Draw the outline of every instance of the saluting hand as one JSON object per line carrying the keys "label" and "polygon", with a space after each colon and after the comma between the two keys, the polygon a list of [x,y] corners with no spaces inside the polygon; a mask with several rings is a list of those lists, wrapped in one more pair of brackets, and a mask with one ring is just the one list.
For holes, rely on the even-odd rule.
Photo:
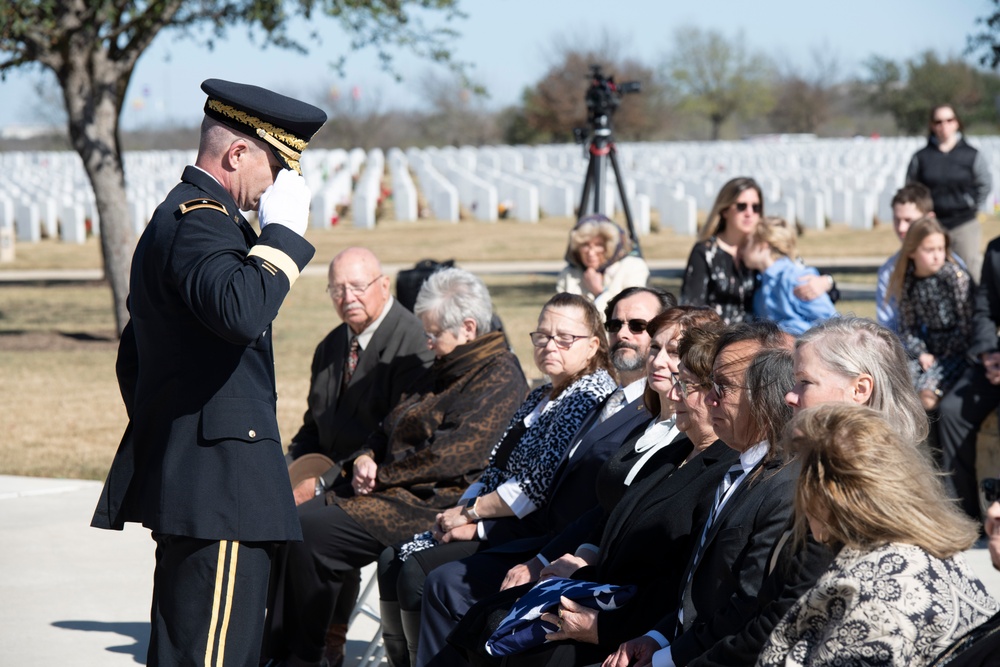
{"label": "saluting hand", "polygon": [[260,198],[258,209],[259,224],[262,230],[269,224],[283,225],[303,237],[308,225],[311,193],[303,177],[295,171],[285,169],[280,172],[272,185],[266,189]]}

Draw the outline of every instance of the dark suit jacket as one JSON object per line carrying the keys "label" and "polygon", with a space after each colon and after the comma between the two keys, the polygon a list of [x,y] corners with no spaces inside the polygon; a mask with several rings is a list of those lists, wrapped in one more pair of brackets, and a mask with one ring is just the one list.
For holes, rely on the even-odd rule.
{"label": "dark suit jacket", "polygon": [[635,636],[638,628],[648,627],[664,614],[665,610],[676,610],[677,596],[685,569],[714,496],[714,491],[729,468],[738,458],[738,453],[718,441],[678,470],[673,465],[663,465],[637,487],[629,490],[609,518],[600,547],[601,560],[596,568],[582,568],[573,578],[591,579],[588,570],[596,569],[594,581],[612,584],[637,584],[639,589],[635,597],[617,611],[600,611],[598,618],[599,644],[613,650],[621,643]]}
{"label": "dark suit jacket", "polygon": [[[749,619],[739,631],[720,640],[705,653],[686,663],[692,667],[735,667],[741,665],[754,666],[764,645],[774,628],[791,606],[813,586],[834,560],[834,553],[828,548],[816,542],[810,537],[802,544],[797,543],[792,534],[782,545],[773,570],[769,573],[755,599],[746,601],[748,608],[738,614]],[[794,524],[790,520],[785,532],[789,534]]]}
{"label": "dark suit jacket", "polygon": [[[606,421],[593,426],[603,407],[604,402],[597,406],[580,430],[583,436],[577,436],[564,457],[556,474],[548,501],[544,507],[522,519],[509,517],[489,522],[486,527],[488,540],[492,546],[503,544],[503,550],[510,552],[524,552],[528,558],[533,556],[555,535],[580,515],[596,505],[595,481],[599,468],[610,455],[617,450],[636,427],[652,419],[640,398],[624,406]],[[568,457],[575,444],[574,456]]]}
{"label": "dark suit jacket", "polygon": [[[336,327],[316,348],[312,363],[308,408],[303,417],[303,425],[293,439],[289,449],[294,458],[313,452],[321,453],[338,463],[347,459],[353,460],[355,454],[364,448],[367,439],[407,390],[415,388],[425,375],[433,360],[433,354],[428,348],[422,325],[419,320],[395,299],[387,314],[360,355],[356,369],[345,392],[341,392],[343,372],[349,349],[350,332],[346,323]],[[334,474],[327,482],[332,485]]]}
{"label": "dark suit jacket", "polygon": [[[313,255],[314,248],[294,231],[273,223],[257,235],[242,216],[232,198],[210,175],[188,166],[178,184],[156,210],[136,247],[131,267],[129,304],[131,317],[121,336],[117,366],[119,383],[130,422],[113,463],[92,522],[97,527],[121,529],[125,521],[138,521],[155,532],[211,540],[276,541],[301,538],[277,425],[271,324],[292,284]],[[180,204],[191,205],[183,214]]]}
{"label": "dark suit jacket", "polygon": [[[782,535],[792,514],[794,488],[798,474],[798,466],[794,464],[783,465],[780,461],[770,461],[758,465],[747,480],[741,483],[722,509],[706,536],[706,545],[689,581],[688,572],[692,566],[690,560],[682,578],[681,603],[684,609],[684,626],[678,631],[675,612],[668,614],[655,628],[670,640],[675,663],[682,666],[724,637],[740,630],[749,619],[746,614],[763,583],[774,546]],[[696,529],[695,541],[700,540],[700,529]]]}

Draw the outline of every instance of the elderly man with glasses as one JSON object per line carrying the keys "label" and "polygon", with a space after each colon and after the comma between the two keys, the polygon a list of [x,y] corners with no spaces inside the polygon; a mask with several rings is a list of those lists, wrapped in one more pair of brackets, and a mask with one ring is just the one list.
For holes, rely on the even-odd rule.
{"label": "elderly man with glasses", "polygon": [[[331,331],[317,346],[312,361],[308,404],[301,427],[293,438],[288,450],[295,502],[299,505],[322,494],[339,480],[348,483],[351,477],[341,476],[341,464],[364,447],[367,439],[406,392],[425,375],[433,360],[421,322],[390,294],[390,278],[384,275],[378,258],[367,248],[350,247],[337,254],[330,263],[326,291],[342,323]],[[346,637],[346,623],[357,594],[358,574],[347,579],[328,639],[329,655],[336,662]]]}

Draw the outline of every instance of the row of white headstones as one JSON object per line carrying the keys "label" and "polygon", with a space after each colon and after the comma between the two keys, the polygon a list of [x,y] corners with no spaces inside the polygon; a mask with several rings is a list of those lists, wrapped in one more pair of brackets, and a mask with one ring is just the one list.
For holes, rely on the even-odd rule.
{"label": "row of white headstones", "polygon": [[[842,223],[861,230],[891,219],[890,199],[903,184],[911,155],[926,143],[922,138],[857,138],[728,142],[675,142],[618,144],[617,151],[626,194],[637,233],[649,234],[651,213],[657,211],[660,225],[682,235],[695,235],[698,211],[708,212],[721,185],[735,176],[753,176],[763,188],[766,213],[797,221],[806,229],[822,229],[829,223]],[[348,209],[355,227],[374,228],[383,198],[391,195],[395,219],[403,222],[426,218],[455,223],[463,215],[488,223],[503,217],[531,223],[543,216],[573,216],[579,206],[590,157],[580,145],[518,146],[369,150],[308,150],[303,156],[302,169],[312,192],[311,227],[328,229]],[[93,192],[78,156],[73,152],[10,152],[0,154],[0,165],[6,178],[0,183],[0,244],[4,237],[30,243],[48,237],[79,244],[101,229]],[[176,183],[184,166],[195,162],[193,151],[146,151],[125,153],[127,202],[134,229],[141,233],[157,205]],[[995,178],[983,210],[991,213],[1000,200],[1000,137],[975,137],[971,142],[983,153]],[[602,211],[611,217],[622,206],[615,173],[606,160]],[[584,207],[590,212],[592,199]]]}

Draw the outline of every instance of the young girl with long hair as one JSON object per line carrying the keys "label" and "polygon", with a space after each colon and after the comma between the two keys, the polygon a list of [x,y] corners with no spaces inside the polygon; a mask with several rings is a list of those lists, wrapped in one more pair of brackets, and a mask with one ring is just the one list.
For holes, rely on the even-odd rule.
{"label": "young girl with long hair", "polygon": [[949,390],[967,366],[966,354],[972,319],[972,282],[968,272],[958,265],[951,254],[949,238],[943,226],[934,218],[922,218],[909,227],[898,260],[890,279],[886,299],[895,298],[899,308],[899,335],[910,356],[915,385],[925,409],[936,409],[942,395]]}

